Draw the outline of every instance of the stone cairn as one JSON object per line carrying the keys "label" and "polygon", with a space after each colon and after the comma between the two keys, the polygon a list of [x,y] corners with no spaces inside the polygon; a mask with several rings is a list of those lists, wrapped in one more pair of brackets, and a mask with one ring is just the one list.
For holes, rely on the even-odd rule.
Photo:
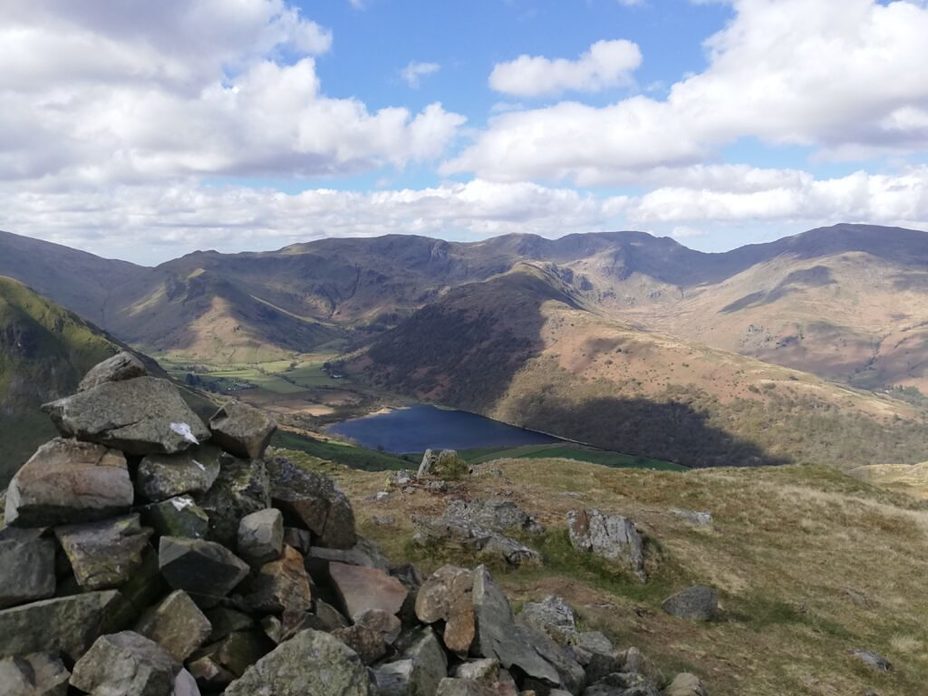
{"label": "stone cairn", "polygon": [[276,426],[260,411],[235,401],[225,405],[205,424],[186,404],[171,382],[150,376],[137,358],[124,352],[92,368],[73,395],[43,406],[62,436],[42,445],[9,483],[0,531],[0,693],[4,696],[60,696],[83,693],[99,696],[191,696],[223,693],[235,696],[515,696],[520,693],[601,696],[698,696],[706,692],[694,675],[680,674],[668,686],[649,675],[648,664],[634,648],[620,653],[601,633],[579,631],[572,609],[556,596],[524,607],[518,617],[485,566],[470,569],[446,565],[424,580],[414,566],[392,566],[372,543],[357,536],[352,505],[330,479],[297,467],[284,458],[263,456]]}

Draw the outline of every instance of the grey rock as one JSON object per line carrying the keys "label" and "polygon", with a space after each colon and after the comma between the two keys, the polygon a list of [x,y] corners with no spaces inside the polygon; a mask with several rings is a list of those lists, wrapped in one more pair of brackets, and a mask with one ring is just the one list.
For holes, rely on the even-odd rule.
{"label": "grey rock", "polygon": [[524,544],[497,531],[461,520],[419,517],[414,520],[416,531],[413,538],[414,543],[427,547],[436,545],[443,546],[457,546],[476,554],[478,558],[487,562],[498,561],[514,567],[529,565],[539,565],[542,561],[540,554]]}
{"label": "grey rock", "polygon": [[438,456],[438,452],[430,448],[425,450],[424,454],[417,472],[416,478],[422,478],[429,475],[433,466],[437,462]]}
{"label": "grey rock", "polygon": [[330,631],[350,625],[349,621],[337,608],[320,599],[316,599],[315,604],[315,613],[319,620],[324,630]]}
{"label": "grey rock", "polygon": [[124,512],[132,505],[134,494],[125,458],[121,452],[98,445],[60,438],[56,438],[40,447],[13,478],[7,492],[5,508],[5,520],[8,525],[32,527],[40,527],[96,520]]}
{"label": "grey rock", "polygon": [[680,618],[698,621],[709,621],[716,617],[718,610],[718,592],[714,588],[696,585],[683,590],[664,600],[661,607],[666,613]]}
{"label": "grey rock", "polygon": [[439,683],[447,674],[448,664],[446,655],[432,628],[424,627],[407,636],[402,647],[402,657],[412,661],[412,670],[409,676],[409,688],[408,693],[413,696],[424,696],[435,693]]}
{"label": "grey rock", "polygon": [[358,537],[357,542],[353,547],[347,549],[327,548],[316,546],[311,547],[309,557],[313,563],[322,561],[329,562],[338,562],[353,565],[357,565],[380,569],[386,571],[390,569],[390,562],[377,545],[370,540]]}
{"label": "grey rock", "polygon": [[631,519],[618,515],[607,515],[598,510],[589,510],[575,510],[568,513],[568,529],[570,542],[574,548],[581,551],[590,552],[607,560],[624,564],[642,581],[646,579],[644,564],[644,541]]}
{"label": "grey rock", "polygon": [[270,488],[267,469],[261,460],[249,461],[235,458],[224,453],[220,459],[221,469],[219,477],[207,493],[199,499],[199,504],[210,518],[210,538],[230,548],[234,548],[237,538],[240,520],[247,515],[271,507]]}
{"label": "grey rock", "polygon": [[212,629],[207,639],[207,643],[214,643],[219,641],[234,632],[247,630],[253,627],[254,623],[251,617],[240,611],[227,607],[219,606],[206,609],[204,613],[211,625]]}
{"label": "grey rock", "polygon": [[533,517],[527,513],[512,501],[501,499],[477,499],[469,501],[459,499],[450,502],[444,514],[444,519],[450,522],[458,522],[466,525],[477,526],[500,532],[518,532],[532,534],[539,534],[544,532],[544,527]]}
{"label": "grey rock", "polygon": [[440,682],[436,691],[436,696],[496,696],[496,691],[489,685],[484,682],[475,680],[458,678],[452,678],[446,677]]}
{"label": "grey rock", "polygon": [[53,541],[28,534],[16,539],[12,532],[5,535],[0,534],[0,592],[0,609],[6,608],[53,596],[56,589],[55,562],[55,547]]}
{"label": "grey rock", "polygon": [[[516,618],[518,632],[517,639],[522,641],[556,670],[558,677],[557,685],[572,693],[579,693],[586,682],[586,672],[576,659],[573,652],[560,645],[541,630]],[[550,688],[550,683],[537,677],[528,677],[532,682],[526,681],[523,688],[544,691]]]}
{"label": "grey rock", "polygon": [[148,372],[141,360],[131,353],[123,351],[101,362],[89,370],[78,385],[78,392],[86,391],[103,383],[121,381],[138,377],[148,376]]}
{"label": "grey rock", "polygon": [[159,569],[171,588],[185,590],[201,606],[208,607],[213,605],[232,590],[248,575],[250,566],[219,544],[202,540],[177,537],[162,537],[159,546]]}
{"label": "grey rock", "polygon": [[278,426],[264,412],[247,404],[237,401],[230,401],[222,406],[211,418],[209,424],[214,442],[227,451],[237,457],[253,459],[260,459]]}
{"label": "grey rock", "polygon": [[517,668],[530,678],[536,679],[552,686],[560,686],[560,677],[556,669],[535,650],[525,636],[521,626],[516,626],[507,597],[494,581],[485,566],[479,566],[474,572],[473,599],[476,623],[476,642],[472,652],[480,656],[496,658],[505,669]]}
{"label": "grey rock", "polygon": [[310,556],[312,547],[311,538],[311,533],[307,530],[295,527],[284,526],[283,542],[299,551],[305,557]]}
{"label": "grey rock", "polygon": [[302,555],[293,548],[285,546],[279,559],[264,565],[243,584],[242,588],[244,605],[253,612],[266,613],[304,613],[312,607],[312,597],[309,578]]}
{"label": "grey rock", "polygon": [[150,377],[138,377],[116,382],[105,382],[87,390],[42,406],[62,435],[113,447],[134,455],[179,452],[208,439],[209,431],[200,419],[185,403],[174,385],[167,380]]}
{"label": "grey rock", "polygon": [[583,696],[661,696],[660,691],[643,675],[633,672],[622,672],[610,674],[583,690]]}
{"label": "grey rock", "polygon": [[576,617],[572,609],[563,598],[551,595],[539,602],[526,603],[518,616],[521,620],[541,630],[550,637],[561,644],[566,645],[576,641],[577,632]]}
{"label": "grey rock", "polygon": [[132,631],[125,631],[115,634],[101,636],[84,656],[75,664],[71,679],[72,686],[98,696],[165,696],[172,693],[176,673],[180,671],[181,665],[156,643]]}
{"label": "grey rock", "polygon": [[708,696],[708,691],[702,681],[695,675],[691,673],[679,673],[673,680],[664,691],[664,696]]}
{"label": "grey rock", "polygon": [[304,696],[309,693],[315,696],[370,696],[374,694],[366,669],[357,654],[331,635],[322,632],[306,630],[282,644],[247,670],[241,678],[231,684],[226,691],[226,696],[256,696],[261,693],[270,696]]}
{"label": "grey rock", "polygon": [[371,665],[386,655],[388,650],[382,635],[378,632],[360,624],[355,624],[348,627],[337,629],[330,634],[337,638],[358,654],[364,664]]}
{"label": "grey rock", "polygon": [[210,519],[207,513],[189,496],[179,496],[137,508],[142,522],[153,529],[157,536],[166,536],[196,538],[205,538],[209,534]]}
{"label": "grey rock", "polygon": [[210,689],[220,686],[224,686],[236,678],[240,677],[253,665],[274,648],[273,642],[260,630],[235,631],[214,644],[209,644],[192,655],[187,664],[188,668],[202,686]]}
{"label": "grey rock", "polygon": [[331,562],[329,569],[330,576],[334,587],[346,610],[349,617],[354,620],[368,610],[376,609],[395,615],[400,611],[407,596],[408,592],[400,581],[380,569]]}
{"label": "grey rock", "polygon": [[362,626],[373,631],[378,634],[387,645],[391,645],[396,641],[400,634],[402,629],[402,623],[398,617],[380,609],[370,609],[361,613],[355,620],[356,625]]}
{"label": "grey rock", "polygon": [[461,663],[452,670],[451,676],[461,679],[478,680],[492,683],[497,681],[499,676],[500,668],[498,660],[491,658],[484,658]]}
{"label": "grey rock", "polygon": [[239,556],[254,566],[262,565],[278,558],[283,548],[284,531],[283,526],[283,517],[280,511],[272,508],[268,508],[247,515],[241,519],[237,536],[237,547]]}
{"label": "grey rock", "polygon": [[886,657],[872,651],[864,649],[854,649],[850,651],[850,655],[858,660],[863,664],[871,669],[880,672],[887,672],[895,670],[892,664]]}
{"label": "grey rock", "polygon": [[180,495],[204,493],[210,489],[220,473],[220,449],[209,444],[199,446],[177,454],[154,454],[144,457],[139,466],[135,481],[136,489],[139,495],[151,501],[160,501]]}
{"label": "grey rock", "polygon": [[379,696],[409,696],[413,693],[410,686],[414,669],[414,660],[406,658],[386,663],[374,667],[372,673]]}
{"label": "grey rock", "polygon": [[694,526],[699,527],[708,527],[712,525],[713,519],[711,513],[704,511],[698,511],[674,508],[670,511],[673,515]]}
{"label": "grey rock", "polygon": [[77,660],[100,635],[117,628],[124,616],[125,601],[117,590],[107,590],[49,599],[0,611],[0,657],[41,652],[62,653],[71,660]]}
{"label": "grey rock", "polygon": [[0,659],[0,694],[7,696],[67,696],[70,673],[56,655],[45,653],[35,653],[29,655],[10,657]]}
{"label": "grey rock", "polygon": [[105,589],[123,585],[142,566],[143,552],[147,549],[152,530],[141,526],[138,515],[134,514],[102,521],[75,525],[69,525],[56,528],[55,533],[61,546],[69,561],[78,585],[85,590]]}
{"label": "grey rock", "polygon": [[271,483],[271,495],[274,507],[282,510],[285,516],[298,521],[315,535],[317,545],[331,548],[350,549],[357,543],[354,514],[349,499],[326,477],[301,469],[285,458],[275,456],[267,465]]}
{"label": "grey rock", "polygon": [[423,623],[432,624],[442,620],[445,624],[443,640],[449,651],[461,654],[468,654],[476,634],[475,615],[473,601],[474,575],[473,571],[451,565],[447,565],[440,568],[427,579],[418,592],[415,607],[416,617]]}
{"label": "grey rock", "polygon": [[158,605],[150,610],[140,619],[135,629],[138,633],[158,643],[177,661],[182,662],[206,641],[212,630],[210,622],[185,591],[177,590],[171,594]]}
{"label": "grey rock", "polygon": [[195,679],[190,672],[185,669],[181,669],[175,677],[173,689],[171,696],[202,696]]}

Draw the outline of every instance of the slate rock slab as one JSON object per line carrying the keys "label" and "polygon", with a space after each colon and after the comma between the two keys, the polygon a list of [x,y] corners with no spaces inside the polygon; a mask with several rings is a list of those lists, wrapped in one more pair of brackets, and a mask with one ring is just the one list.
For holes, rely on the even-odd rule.
{"label": "slate rock slab", "polygon": [[86,391],[106,382],[115,382],[149,375],[148,371],[140,359],[131,353],[123,351],[100,363],[89,370],[78,385],[78,392]]}
{"label": "slate rock slab", "polygon": [[124,512],[132,505],[134,493],[125,458],[121,452],[95,444],[57,438],[41,446],[12,479],[6,495],[5,514],[6,525],[41,527],[97,520]]}
{"label": "slate rock slab", "polygon": [[28,655],[0,659],[0,694],[7,696],[67,696],[70,673],[56,655],[45,653],[36,653]]}
{"label": "slate rock slab", "polygon": [[378,569],[332,562],[329,567],[330,576],[335,589],[343,603],[350,619],[355,620],[368,610],[376,609],[395,615],[400,611],[408,594],[406,587],[399,580]]}
{"label": "slate rock slab", "polygon": [[247,670],[241,678],[231,684],[225,692],[226,696],[254,696],[258,694],[281,696],[371,696],[375,693],[370,682],[367,669],[357,654],[336,638],[326,633],[309,629],[299,633],[293,638],[283,643]]}
{"label": "slate rock slab", "polygon": [[250,573],[248,565],[220,544],[203,540],[178,537],[162,537],[159,546],[159,568],[165,579],[172,588],[186,591],[201,606],[206,607],[213,606],[239,584]]}
{"label": "slate rock slab", "polygon": [[53,596],[56,589],[55,560],[55,546],[52,540],[42,538],[34,534],[16,535],[15,527],[6,534],[0,533],[0,609],[6,608]]}
{"label": "slate rock slab", "polygon": [[209,431],[202,421],[187,405],[174,385],[168,380],[146,376],[115,382],[105,382],[87,390],[42,406],[62,435],[114,447],[132,455],[169,454],[180,452],[209,438]]}
{"label": "slate rock slab", "polygon": [[240,458],[258,459],[262,457],[277,426],[263,411],[239,401],[230,401],[221,407],[211,418],[209,424],[214,442],[230,453]]}
{"label": "slate rock slab", "polygon": [[55,529],[55,533],[70,563],[76,579],[83,590],[96,590],[116,587],[125,583],[142,564],[143,553],[147,546],[152,529],[142,527],[137,513],[98,522],[63,526]]}
{"label": "slate rock slab", "polygon": [[143,497],[151,501],[159,501],[180,495],[204,493],[209,490],[219,475],[221,449],[207,444],[173,455],[161,454],[147,455],[140,463],[136,477],[136,491]]}
{"label": "slate rock slab", "polygon": [[178,590],[172,593],[157,606],[152,608],[140,619],[135,629],[138,633],[158,643],[176,660],[182,662],[206,641],[212,630],[211,623],[186,592]]}
{"label": "slate rock slab", "polygon": [[180,671],[181,665],[156,643],[132,631],[124,631],[119,633],[101,636],[75,665],[71,678],[71,685],[84,691],[99,695],[144,696],[166,696],[172,693],[176,674]]}

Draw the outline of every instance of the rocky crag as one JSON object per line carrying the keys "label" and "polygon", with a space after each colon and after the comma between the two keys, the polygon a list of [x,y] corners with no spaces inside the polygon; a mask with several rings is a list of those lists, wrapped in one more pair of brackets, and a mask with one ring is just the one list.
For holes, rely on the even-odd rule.
{"label": "rocky crag", "polygon": [[[517,615],[485,565],[472,569],[446,565],[426,579],[412,565],[393,566],[373,544],[357,535],[351,502],[329,479],[264,453],[276,425],[258,410],[232,401],[205,423],[187,407],[170,382],[150,376],[136,358],[122,353],[90,370],[75,394],[44,406],[62,436],[42,445],[14,477],[5,496],[5,518],[0,524],[0,692],[6,696],[61,696],[86,692],[95,696],[193,696],[198,694],[352,696],[505,696],[523,693],[599,696],[698,696],[707,692],[695,675],[683,674],[661,684],[637,649],[618,650],[604,634],[581,631],[571,608],[557,596],[525,605]],[[470,539],[497,534],[486,530],[502,523],[531,533],[533,522],[520,511],[493,504],[454,508],[436,528],[450,528]],[[577,543],[594,552],[611,538],[622,541],[624,562],[636,563],[635,526],[585,510],[571,524]],[[532,559],[496,540],[516,560]]]}

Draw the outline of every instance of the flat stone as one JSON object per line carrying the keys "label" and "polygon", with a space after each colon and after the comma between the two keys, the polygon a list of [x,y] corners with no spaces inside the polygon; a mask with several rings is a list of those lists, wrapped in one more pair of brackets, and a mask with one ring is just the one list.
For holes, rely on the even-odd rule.
{"label": "flat stone", "polygon": [[171,588],[185,590],[202,607],[212,606],[233,589],[248,575],[249,569],[248,565],[220,544],[202,540],[177,537],[161,537],[159,549],[159,569]]}
{"label": "flat stone", "polygon": [[148,375],[148,371],[140,359],[131,353],[123,351],[101,362],[89,370],[78,385],[78,392],[86,391],[103,383],[120,381]]}
{"label": "flat stone", "polygon": [[96,590],[116,587],[125,583],[142,564],[143,554],[153,530],[141,527],[137,513],[103,521],[57,527],[55,533],[70,563],[76,579],[83,590]]}
{"label": "flat stone", "polygon": [[240,520],[237,538],[237,548],[239,556],[255,567],[274,560],[280,556],[283,546],[283,517],[281,511],[271,508],[248,514]]}
{"label": "flat stone", "polygon": [[29,655],[9,657],[0,660],[0,694],[7,696],[67,696],[70,673],[56,655],[44,653],[35,653]]}
{"label": "flat stone", "polygon": [[185,591],[177,590],[172,593],[158,605],[150,610],[140,619],[135,629],[138,633],[158,643],[177,661],[182,662],[206,641],[212,630],[210,622]]}
{"label": "flat stone", "polygon": [[316,545],[330,548],[351,549],[357,542],[354,513],[348,498],[336,488],[331,479],[298,467],[284,457],[274,457],[267,464],[271,485],[271,495],[274,507],[280,509],[288,520],[288,524],[296,523],[312,531],[316,538]]}
{"label": "flat stone", "polygon": [[5,508],[5,520],[8,525],[31,527],[42,527],[97,520],[127,511],[132,504],[134,493],[125,458],[121,452],[98,445],[60,438],[56,438],[40,447],[13,478],[7,492]]}
{"label": "flat stone", "polygon": [[117,448],[128,454],[141,455],[180,452],[209,438],[209,431],[200,419],[186,404],[175,386],[168,380],[150,377],[138,377],[133,379],[114,382],[105,382],[87,390],[42,406],[62,435]]}
{"label": "flat stone", "polygon": [[117,622],[124,616],[125,601],[117,590],[106,590],[44,600],[0,611],[0,657],[41,652],[61,652],[71,660],[77,660],[99,636],[117,627]]}
{"label": "flat stone", "polygon": [[375,693],[369,679],[367,669],[357,654],[336,638],[326,633],[307,629],[285,642],[248,669],[242,677],[230,685],[225,692],[226,696],[255,696],[262,694],[281,696],[371,696]]}
{"label": "flat stone", "polygon": [[697,675],[690,673],[679,673],[673,680],[664,691],[664,696],[708,696],[708,691]]}
{"label": "flat stone", "polygon": [[366,611],[377,608],[389,614],[398,614],[409,592],[400,581],[381,570],[362,566],[355,566],[339,563],[331,563],[329,569],[333,585],[344,605],[350,618],[354,620]]}
{"label": "flat stone", "polygon": [[595,509],[570,511],[567,517],[570,542],[575,549],[591,553],[607,560],[620,563],[628,568],[642,581],[646,580],[644,564],[644,540],[631,519],[618,515],[609,515]]}
{"label": "flat stone", "polygon": [[211,418],[209,424],[213,439],[222,448],[237,457],[253,459],[260,459],[278,426],[264,412],[247,404],[237,401],[230,401],[223,405]]}
{"label": "flat stone", "polygon": [[144,457],[139,465],[135,481],[136,489],[139,495],[151,501],[159,501],[185,494],[198,494],[207,492],[216,480],[220,472],[220,460],[221,450],[207,443],[176,454],[154,454]]}
{"label": "flat stone", "polygon": [[206,512],[189,496],[178,496],[140,507],[138,511],[141,521],[146,525],[152,528],[157,536],[165,536],[195,538],[205,538],[210,532],[210,519]]}
{"label": "flat stone", "polygon": [[0,537],[0,609],[6,608],[53,596],[56,589],[55,560],[55,546],[53,541],[34,535],[25,535],[17,539],[11,534],[7,534],[8,539]]}
{"label": "flat stone", "polygon": [[348,549],[328,548],[316,546],[311,547],[309,557],[314,565],[321,561],[328,562],[337,562],[376,568],[386,571],[390,569],[391,565],[389,560],[375,543],[367,539],[358,537],[357,542],[354,546]]}
{"label": "flat stone", "polygon": [[220,458],[221,469],[219,477],[207,493],[199,499],[199,504],[208,515],[210,522],[210,538],[230,548],[235,548],[240,521],[246,515],[271,507],[270,488],[267,470],[263,461],[259,460],[250,461],[235,458],[225,453]]}
{"label": "flat stone", "polygon": [[474,577],[473,571],[455,566],[447,565],[440,568],[428,578],[419,590],[416,598],[415,611],[417,618],[424,623],[431,624],[441,621],[445,622],[443,641],[448,650],[462,655],[468,653],[476,635],[473,595]]}
{"label": "flat stone", "polygon": [[692,586],[664,600],[662,607],[665,612],[679,618],[697,621],[709,621],[716,617],[718,610],[718,591],[713,588],[705,586]]}
{"label": "flat stone", "polygon": [[309,578],[302,555],[294,549],[286,546],[279,559],[263,565],[242,587],[244,604],[252,611],[267,613],[301,613],[309,610],[313,604]]}
{"label": "flat stone", "polygon": [[118,694],[122,696],[164,696],[172,693],[176,673],[180,671],[181,665],[156,643],[132,631],[124,631],[116,634],[101,636],[84,656],[75,664],[71,679],[71,685],[84,691],[101,696]]}

